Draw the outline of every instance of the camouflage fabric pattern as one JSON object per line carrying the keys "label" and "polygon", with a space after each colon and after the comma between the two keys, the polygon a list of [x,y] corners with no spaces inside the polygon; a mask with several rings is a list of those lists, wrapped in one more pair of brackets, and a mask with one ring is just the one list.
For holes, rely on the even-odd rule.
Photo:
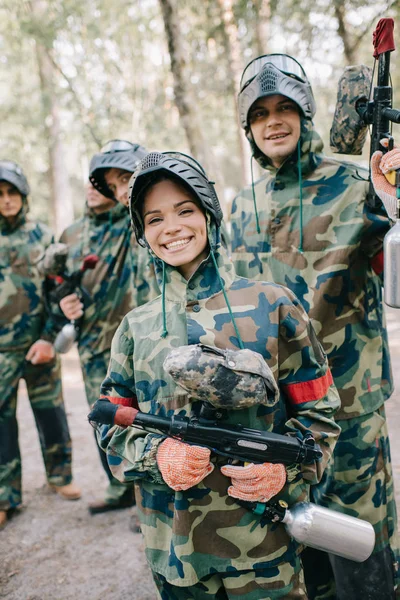
{"label": "camouflage fabric pattern", "polygon": [[65,271],[68,254],[68,245],[61,243],[53,243],[47,248],[43,258],[39,261],[38,266],[41,273],[48,276],[61,275]]}
{"label": "camouflage fabric pattern", "polygon": [[204,600],[208,599],[223,600],[276,600],[284,598],[288,600],[306,600],[307,596],[305,591],[304,580],[299,558],[295,557],[292,565],[285,563],[271,569],[252,571],[236,571],[232,573],[214,574],[205,577],[197,584],[184,588],[170,585],[163,576],[153,573],[154,580],[161,600]]}
{"label": "camouflage fabric pattern", "polygon": [[66,269],[71,272],[79,268],[85,256],[95,253],[100,259],[94,269],[86,271],[82,280],[82,285],[91,297],[91,303],[85,309],[84,315],[80,323],[80,333],[78,348],[82,363],[90,360],[92,356],[100,355],[110,349],[112,338],[123,317],[133,308],[144,303],[156,295],[156,284],[151,261],[146,250],[137,244],[131,230],[129,214],[124,205],[118,204],[109,211],[97,215],[91,210],[82,218],[74,223],[63,232],[59,241],[68,245],[69,251]]}
{"label": "camouflage fabric pattern", "polygon": [[110,350],[107,350],[102,353],[93,356],[88,360],[81,363],[84,384],[85,388],[86,396],[89,406],[92,406],[98,399],[101,385],[107,372],[110,356]]}
{"label": "camouflage fabric pattern", "polygon": [[26,217],[27,205],[26,200],[12,228],[0,214],[0,351],[7,351],[28,349],[34,341],[40,338],[52,341],[56,334],[52,321],[46,315],[43,290],[44,278],[39,272],[36,264],[52,241],[52,235],[49,229],[45,225],[31,221]]}
{"label": "camouflage fabric pattern", "polygon": [[[168,582],[180,587],[193,585],[211,573],[235,572],[239,570],[273,568],[285,562],[293,562],[301,547],[287,535],[284,525],[268,524],[261,526],[259,517],[239,506],[226,492],[230,482],[217,468],[198,485],[184,492],[174,492],[163,481],[156,462],[157,447],[165,439],[156,433],[147,433],[136,427],[101,426],[98,441],[106,451],[112,472],[120,481],[136,481],[136,500],[150,568],[166,578]],[[290,504],[308,498],[309,483],[318,481],[330,456],[339,431],[332,418],[339,404],[337,392],[332,384],[326,360],[316,339],[311,336],[308,317],[294,296],[280,286],[238,278],[224,250],[220,248],[214,253],[234,317],[245,347],[261,354],[268,364],[280,389],[280,396],[267,404],[228,412],[224,423],[242,425],[256,429],[303,435],[307,430],[312,432],[325,454],[321,463],[288,468],[288,483],[279,495]],[[202,343],[219,348],[239,349],[239,342],[210,256],[187,281],[174,268],[165,266],[165,312],[168,334],[162,338],[163,316],[161,296],[129,313],[122,322],[113,340],[109,370],[102,387],[102,400],[124,405],[138,405],[142,412],[166,416],[174,414],[187,415],[198,412],[200,406],[163,369],[164,360],[173,347]],[[315,398],[302,402],[304,381],[315,393]],[[220,457],[212,457],[217,466],[227,461]],[[156,271],[161,272],[158,260]]]}
{"label": "camouflage fabric pattern", "polygon": [[178,385],[188,392],[192,400],[209,401],[214,407],[221,408],[241,409],[260,404],[268,405],[276,400],[279,394],[279,390],[270,368],[261,355],[249,349],[237,350],[226,349],[222,350],[202,344],[184,346],[171,350],[164,362],[164,370],[171,375]]}
{"label": "camouflage fabric pattern", "polygon": [[1,373],[0,402],[0,510],[7,510],[20,505],[22,501],[21,482],[21,459],[18,441],[18,427],[16,417],[18,383],[22,377],[26,382],[29,399],[35,418],[48,482],[53,485],[60,486],[70,483],[72,478],[71,471],[72,452],[71,443],[62,395],[60,365],[58,359],[42,365],[33,365],[25,360],[25,351],[0,352],[0,369]]}
{"label": "camouflage fabric pattern", "polygon": [[361,120],[355,108],[357,100],[364,99],[366,103],[369,98],[372,78],[372,69],[364,65],[354,65],[346,67],[343,74],[339,80],[338,85],[337,101],[330,133],[330,146],[333,152],[342,154],[357,155],[361,155],[368,131],[368,125],[361,125]]}
{"label": "camouflage fabric pattern", "polygon": [[[87,210],[86,215],[64,231],[59,241],[68,245],[69,250],[67,264],[67,269],[71,272],[80,267],[85,256],[94,253],[100,258],[94,270],[85,272],[81,283],[91,298],[91,303],[85,309],[83,318],[79,322],[80,333],[78,343],[78,347],[87,400],[90,406],[98,400],[101,384],[107,372],[112,338],[123,317],[133,308],[145,302],[156,295],[156,282],[151,260],[146,249],[138,245],[132,234],[128,210],[123,205],[117,204],[111,210],[97,215],[92,210]],[[105,494],[105,501],[112,503],[118,501],[132,484],[126,485],[113,478],[104,457],[100,457],[109,481]]]}
{"label": "camouflage fabric pattern", "polygon": [[[99,355],[92,356],[89,360],[82,362],[81,366],[86,395],[89,406],[93,405],[97,401],[99,397],[100,388],[106,374],[110,358],[110,349]],[[128,488],[132,488],[132,484],[126,484],[122,483],[113,477],[108,465],[105,454],[102,449],[98,447],[101,462],[109,480],[104,496],[104,500],[109,503],[117,503],[124,494]]]}
{"label": "camouflage fabric pattern", "polygon": [[301,177],[302,196],[301,203],[296,152],[277,170],[263,162],[267,170],[261,179],[255,182],[254,189],[261,233],[257,232],[252,189],[247,187],[235,199],[232,206],[232,257],[238,274],[259,280],[272,281],[286,286],[294,292],[311,318],[316,333],[326,352],[335,382],[341,398],[341,407],[336,419],[350,418],[373,412],[391,395],[393,389],[387,335],[382,304],[382,277],[379,273],[379,259],[384,237],[390,226],[387,215],[370,213],[365,201],[369,184],[359,177],[368,173],[351,164],[324,157],[321,153],[322,142],[310,123],[302,122]]}
{"label": "camouflage fabric pattern", "polygon": [[334,451],[334,459],[328,466],[319,484],[312,489],[312,498],[317,504],[369,521],[374,527],[376,538],[374,553],[379,552],[390,546],[396,579],[396,584],[400,583],[399,565],[400,561],[397,526],[397,516],[388,433],[384,405],[379,410],[359,418],[340,421],[342,431]]}

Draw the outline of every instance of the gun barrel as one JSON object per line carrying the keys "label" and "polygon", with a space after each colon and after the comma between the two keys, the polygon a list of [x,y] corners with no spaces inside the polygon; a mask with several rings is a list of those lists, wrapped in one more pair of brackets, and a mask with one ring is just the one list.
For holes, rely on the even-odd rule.
{"label": "gun barrel", "polygon": [[399,110],[392,108],[384,108],[382,111],[384,117],[390,121],[396,123],[396,124],[400,124],[400,110]]}

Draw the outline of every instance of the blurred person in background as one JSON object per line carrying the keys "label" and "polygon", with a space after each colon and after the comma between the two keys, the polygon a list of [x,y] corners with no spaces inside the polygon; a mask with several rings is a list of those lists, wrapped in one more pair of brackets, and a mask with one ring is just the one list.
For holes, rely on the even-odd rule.
{"label": "blurred person in background", "polygon": [[[66,296],[59,304],[66,318],[78,321],[79,327],[78,349],[88,404],[92,405],[99,397],[101,384],[107,372],[112,338],[123,317],[133,308],[152,298],[156,293],[154,274],[147,251],[136,244],[132,245],[132,234],[127,203],[128,182],[136,166],[148,152],[141,146],[124,140],[113,140],[91,159],[89,181],[86,190],[86,208],[84,216],[65,230],[59,240],[69,247],[67,265],[69,272],[78,269],[86,255],[95,254],[100,258],[94,269],[85,272],[81,283],[91,298],[86,307],[76,293]],[[89,513],[94,514],[132,506],[135,502],[133,485],[121,483],[112,476],[105,453],[99,449],[102,465],[110,481],[104,495],[89,504]]]}
{"label": "blurred person in background", "polygon": [[12,161],[0,160],[0,369],[1,375],[0,388],[0,526],[4,526],[7,520],[22,503],[21,478],[22,474],[16,414],[18,385],[21,378],[25,381],[38,432],[48,482],[51,489],[67,500],[80,499],[80,490],[72,480],[72,448],[63,399],[61,379],[60,364],[52,343],[56,333],[46,312],[44,298],[44,279],[37,267],[37,263],[52,240],[52,234],[47,226],[27,218],[29,186],[21,167]]}

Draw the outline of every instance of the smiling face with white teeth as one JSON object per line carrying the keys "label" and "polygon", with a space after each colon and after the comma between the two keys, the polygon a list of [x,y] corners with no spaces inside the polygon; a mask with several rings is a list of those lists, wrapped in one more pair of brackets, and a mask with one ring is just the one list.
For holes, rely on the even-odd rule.
{"label": "smiling face with white teeth", "polygon": [[170,179],[166,179],[152,185],[145,195],[142,210],[145,237],[152,251],[162,260],[166,263],[177,268],[187,280],[193,274],[199,265],[208,255],[208,244],[206,218],[193,196],[187,190]]}
{"label": "smiling face with white teeth", "polygon": [[295,150],[300,136],[301,129],[299,108],[295,102],[282,95],[272,95],[256,100],[250,109],[249,114],[249,122],[251,131],[255,142],[259,149],[270,159],[273,166],[279,168],[283,163]]}

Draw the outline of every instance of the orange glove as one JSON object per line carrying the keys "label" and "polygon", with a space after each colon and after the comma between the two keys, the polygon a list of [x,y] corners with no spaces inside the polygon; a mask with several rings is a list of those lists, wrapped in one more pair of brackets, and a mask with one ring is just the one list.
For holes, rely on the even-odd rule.
{"label": "orange glove", "polygon": [[168,438],[160,444],[157,453],[157,463],[166,484],[176,491],[186,490],[196,485],[214,470],[214,466],[210,461],[210,450],[203,447],[190,445],[171,438]]}
{"label": "orange glove", "polygon": [[[371,158],[371,179],[376,193],[383,203],[386,211],[388,215],[392,220],[396,220],[396,209],[397,205],[396,188],[386,179],[385,174],[400,168],[400,148],[396,147],[384,155],[379,151],[374,152]],[[387,147],[388,143],[388,139],[383,139],[380,144]]]}
{"label": "orange glove", "polygon": [[26,360],[31,362],[34,365],[40,364],[44,364],[50,362],[55,356],[55,351],[54,347],[50,342],[43,340],[39,339],[30,347],[25,357]]}
{"label": "orange glove", "polygon": [[275,464],[271,463],[255,464],[252,463],[244,467],[228,465],[221,467],[222,474],[231,478],[232,485],[228,489],[228,493],[231,497],[252,502],[267,502],[274,496],[284,487],[286,480],[286,470],[283,464]]}

